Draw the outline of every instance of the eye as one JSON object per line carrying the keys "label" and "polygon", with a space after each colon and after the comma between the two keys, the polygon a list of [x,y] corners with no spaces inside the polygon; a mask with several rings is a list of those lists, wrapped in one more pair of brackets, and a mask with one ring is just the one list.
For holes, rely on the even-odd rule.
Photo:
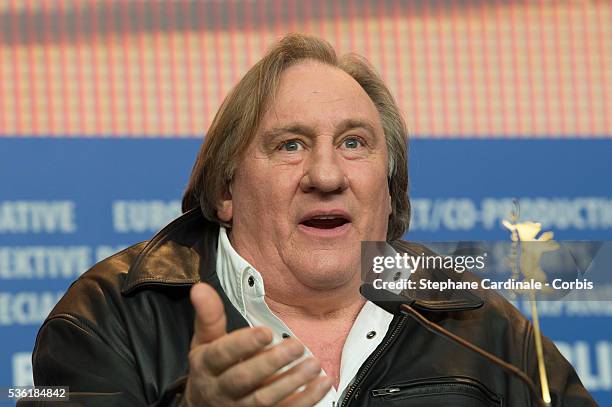
{"label": "eye", "polygon": [[349,138],[348,138],[343,141],[343,145],[345,148],[352,149],[356,149],[363,146],[363,144],[361,140],[357,138],[351,137]]}
{"label": "eye", "polygon": [[295,140],[289,140],[284,142],[280,145],[279,150],[290,151],[298,151],[304,148],[303,147],[303,146],[299,141]]}

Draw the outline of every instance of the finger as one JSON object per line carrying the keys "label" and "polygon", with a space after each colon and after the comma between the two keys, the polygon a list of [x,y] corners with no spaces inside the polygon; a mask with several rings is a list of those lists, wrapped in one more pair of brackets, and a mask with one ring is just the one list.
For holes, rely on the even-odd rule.
{"label": "finger", "polygon": [[265,327],[257,327],[255,328],[242,328],[212,342],[203,349],[201,356],[203,364],[207,370],[215,375],[219,375],[226,370],[240,361],[250,358],[259,352],[263,351],[267,345],[271,343],[273,338],[271,330]]}
{"label": "finger", "polygon": [[[271,384],[276,381],[284,379],[287,376],[294,373],[295,371],[294,369],[303,364],[311,364],[313,363],[319,366],[318,370],[320,373],[320,362],[316,358],[312,357],[306,357],[301,360],[289,369],[282,370],[282,369],[278,371],[274,374],[266,378],[260,383],[259,387],[262,388]],[[309,370],[310,368],[305,366],[305,368]],[[314,359],[314,362],[310,361]],[[312,369],[316,369],[313,366]]]}
{"label": "finger", "polygon": [[296,392],[290,395],[275,406],[276,407],[311,407],[317,404],[328,393],[332,386],[332,383],[330,378],[326,376],[320,376],[310,382],[303,391]]}
{"label": "finger", "polygon": [[289,396],[301,387],[308,384],[319,376],[321,369],[319,361],[313,358],[308,358],[284,372],[277,375],[272,376],[271,382],[240,400],[239,405],[252,406],[272,406]]}
{"label": "finger", "polygon": [[190,294],[191,301],[195,310],[194,334],[192,338],[191,347],[211,342],[216,339],[221,337],[226,334],[226,317],[223,303],[216,291],[209,285],[203,283],[197,283],[192,288]]}
{"label": "finger", "polygon": [[304,347],[296,339],[290,338],[256,355],[249,359],[230,368],[219,376],[219,385],[221,389],[236,398],[246,395],[256,389],[265,379],[274,374],[281,368],[303,356],[304,352]]}

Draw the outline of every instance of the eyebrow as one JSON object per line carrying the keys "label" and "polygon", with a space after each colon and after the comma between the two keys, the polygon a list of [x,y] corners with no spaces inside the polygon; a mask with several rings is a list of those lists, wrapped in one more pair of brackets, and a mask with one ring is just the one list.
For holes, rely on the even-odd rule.
{"label": "eyebrow", "polygon": [[368,131],[373,135],[375,134],[375,127],[368,121],[352,119],[348,119],[341,122],[336,128],[336,133],[343,133],[349,130],[358,128],[362,128]]}
{"label": "eyebrow", "polygon": [[[262,133],[263,139],[270,139],[282,134],[288,133],[299,134],[314,138],[316,135],[316,130],[309,126],[298,123],[291,123],[287,125],[279,127],[275,127]],[[355,119],[347,119],[337,124],[335,131],[336,134],[340,134],[353,129],[362,128],[374,135],[376,133],[373,125],[367,121]]]}
{"label": "eyebrow", "polygon": [[291,123],[284,126],[279,127],[275,127],[262,133],[263,139],[272,139],[282,134],[288,133],[299,134],[305,135],[310,137],[314,137],[316,133],[313,128],[302,124],[296,123]]}

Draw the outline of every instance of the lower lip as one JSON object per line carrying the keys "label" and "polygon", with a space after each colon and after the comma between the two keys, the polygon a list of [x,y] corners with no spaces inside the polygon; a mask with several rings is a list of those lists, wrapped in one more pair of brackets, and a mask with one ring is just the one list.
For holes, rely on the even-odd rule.
{"label": "lower lip", "polygon": [[344,236],[347,232],[352,223],[348,222],[341,226],[334,228],[327,229],[311,227],[301,224],[298,225],[300,230],[305,233],[312,236],[316,237],[325,238],[332,238]]}

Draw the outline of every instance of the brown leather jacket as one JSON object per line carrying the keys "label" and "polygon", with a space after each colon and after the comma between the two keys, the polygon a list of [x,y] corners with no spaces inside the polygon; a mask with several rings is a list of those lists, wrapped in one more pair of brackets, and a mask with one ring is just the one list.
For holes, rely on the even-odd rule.
{"label": "brown leather jacket", "polygon": [[[186,378],[189,346],[193,331],[194,312],[188,296],[191,285],[200,280],[207,282],[217,289],[225,303],[229,332],[248,325],[222,292],[215,270],[218,226],[203,219],[198,211],[190,211],[167,226],[150,241],[133,246],[99,263],[75,281],[44,323],[38,335],[33,356],[35,385],[70,386],[70,402],[57,404],[64,406],[177,406]],[[524,384],[481,357],[427,331],[410,318],[398,316],[394,318],[383,342],[361,367],[354,382],[339,406],[527,406],[534,405]],[[512,305],[492,292],[477,292],[484,304],[476,310],[473,303],[434,301],[429,305],[438,312],[424,313],[428,318],[524,370],[537,382],[532,326]],[[554,406],[592,406],[596,404],[582,385],[575,372],[550,341],[545,338],[545,351]],[[396,242],[395,247],[401,251],[408,247],[406,242]]]}

